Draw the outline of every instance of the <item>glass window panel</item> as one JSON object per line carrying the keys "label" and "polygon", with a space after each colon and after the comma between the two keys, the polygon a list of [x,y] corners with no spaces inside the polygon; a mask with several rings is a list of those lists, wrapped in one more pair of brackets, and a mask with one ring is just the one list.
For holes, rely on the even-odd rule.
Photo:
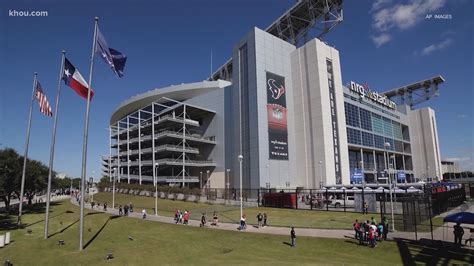
{"label": "glass window panel", "polygon": [[361,135],[359,130],[356,130],[351,128],[347,128],[347,130],[348,142],[352,144],[361,145]]}
{"label": "glass window panel", "polygon": [[362,145],[372,147],[374,146],[374,141],[373,134],[365,132],[362,132]]}
{"label": "glass window panel", "polygon": [[360,118],[361,128],[366,129],[364,130],[372,131],[372,125],[371,116],[371,112],[361,108],[359,109],[360,113]]}

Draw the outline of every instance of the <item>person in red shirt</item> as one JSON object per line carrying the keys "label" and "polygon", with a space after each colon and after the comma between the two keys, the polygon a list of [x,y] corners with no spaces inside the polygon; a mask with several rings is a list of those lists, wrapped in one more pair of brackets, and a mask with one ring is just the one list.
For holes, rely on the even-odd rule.
{"label": "person in red shirt", "polygon": [[189,220],[190,212],[189,212],[186,210],[183,217],[184,221],[184,224],[187,225]]}
{"label": "person in red shirt", "polygon": [[370,246],[372,248],[376,247],[375,246],[375,231],[372,226],[371,228],[370,226],[369,230],[369,234],[368,234]]}
{"label": "person in red shirt", "polygon": [[355,239],[358,239],[359,235],[358,237],[358,232],[360,229],[360,225],[358,221],[358,219],[356,219],[353,225],[353,228],[355,232]]}

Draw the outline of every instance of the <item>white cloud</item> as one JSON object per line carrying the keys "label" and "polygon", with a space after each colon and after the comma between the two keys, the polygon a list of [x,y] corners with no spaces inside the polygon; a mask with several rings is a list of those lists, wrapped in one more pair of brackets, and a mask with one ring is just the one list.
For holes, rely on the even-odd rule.
{"label": "white cloud", "polygon": [[452,157],[448,158],[444,158],[443,161],[457,162],[466,161],[470,160],[472,158],[468,157]]}
{"label": "white cloud", "polygon": [[453,40],[451,39],[447,39],[441,42],[442,43],[434,44],[430,45],[422,49],[421,54],[424,55],[428,55],[438,50],[441,50],[447,47],[453,43]]}
{"label": "white cloud", "polygon": [[458,114],[457,117],[462,119],[467,118],[470,116],[466,114]]}
{"label": "white cloud", "polygon": [[377,36],[372,36],[372,40],[375,44],[378,48],[379,47],[384,44],[390,41],[392,38],[389,34],[383,33],[381,35]]}
{"label": "white cloud", "polygon": [[[446,0],[409,0],[404,4],[397,3],[397,4],[386,6],[390,2],[386,0],[378,0],[372,4],[372,10],[375,10],[372,16],[373,21],[372,26],[379,34],[385,33],[388,34],[390,30],[395,29],[403,31],[413,27],[425,18],[426,14],[433,12],[445,6]],[[380,39],[372,38],[377,47],[391,40],[391,38],[381,44],[380,44]],[[380,7],[385,6],[384,9]]]}
{"label": "white cloud", "polygon": [[377,10],[386,5],[391,3],[393,1],[391,0],[376,0],[372,5],[371,11],[373,11]]}

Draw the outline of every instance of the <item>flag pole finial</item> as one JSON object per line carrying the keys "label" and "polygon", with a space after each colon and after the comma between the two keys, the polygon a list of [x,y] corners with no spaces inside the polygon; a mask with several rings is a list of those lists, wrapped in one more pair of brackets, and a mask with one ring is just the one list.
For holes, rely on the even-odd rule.
{"label": "flag pole finial", "polygon": [[94,19],[96,21],[100,20],[98,19],[100,18],[96,16]]}
{"label": "flag pole finial", "polygon": [[65,54],[67,52],[64,50],[62,50],[62,54]]}

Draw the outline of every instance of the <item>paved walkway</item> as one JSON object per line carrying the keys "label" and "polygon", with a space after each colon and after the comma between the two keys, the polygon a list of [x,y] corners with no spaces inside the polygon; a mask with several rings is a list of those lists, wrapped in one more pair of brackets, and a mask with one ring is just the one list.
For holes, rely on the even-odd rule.
{"label": "paved walkway", "polygon": [[[347,238],[354,238],[354,230],[326,229],[295,228],[297,234],[301,236],[315,237],[334,238],[342,239]],[[252,225],[248,224],[247,229],[242,232],[246,232],[281,235],[289,235],[290,231],[290,227],[277,227],[269,226],[258,228]],[[173,217],[148,214],[146,220],[172,224],[176,224]],[[206,228],[221,230],[239,231],[238,229],[239,225],[231,223],[219,223],[218,226],[206,226]],[[141,212],[135,212],[131,213],[130,212],[128,217],[133,218],[142,219],[142,215]],[[189,220],[189,226],[198,227],[200,226],[200,221],[194,220]],[[109,208],[106,213],[118,215],[118,210]],[[94,211],[104,212],[101,206],[100,208],[94,208]],[[91,206],[88,202],[85,207],[91,210]],[[72,200],[72,204],[78,205],[77,201]]]}
{"label": "paved walkway", "polygon": [[[58,195],[56,196],[51,196],[50,201],[51,199],[51,202],[64,200],[65,199],[71,197],[68,195]],[[19,200],[17,199],[12,199],[10,203],[10,209],[17,208],[17,205],[19,205]],[[42,203],[46,203],[46,196],[44,195],[41,196],[36,197],[31,201],[34,203],[35,203],[37,199],[39,201],[40,199]],[[2,200],[2,202],[0,202],[0,210],[4,211],[2,210],[5,208],[5,204]],[[27,200],[25,196],[25,198],[23,202],[23,206],[26,206],[28,202],[28,198]]]}

